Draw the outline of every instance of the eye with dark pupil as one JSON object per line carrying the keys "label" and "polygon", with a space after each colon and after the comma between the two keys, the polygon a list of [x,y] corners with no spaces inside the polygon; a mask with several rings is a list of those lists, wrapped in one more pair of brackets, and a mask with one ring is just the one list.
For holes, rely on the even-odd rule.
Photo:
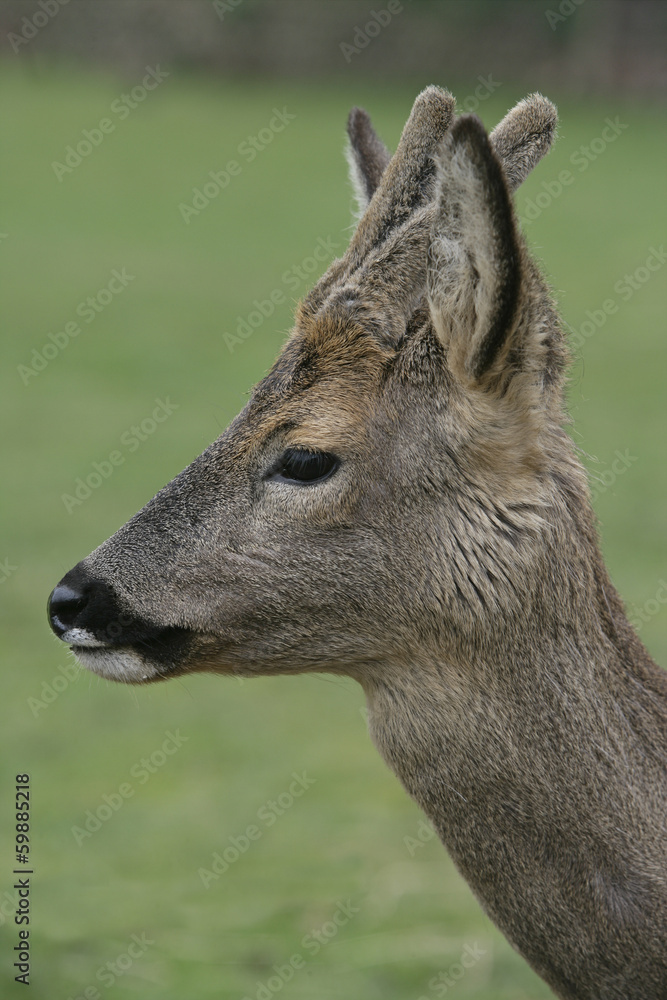
{"label": "eye with dark pupil", "polygon": [[285,451],[274,474],[275,478],[285,481],[300,483],[312,483],[325,479],[335,471],[339,464],[338,459],[332,454],[320,451],[314,451],[303,449],[290,448]]}

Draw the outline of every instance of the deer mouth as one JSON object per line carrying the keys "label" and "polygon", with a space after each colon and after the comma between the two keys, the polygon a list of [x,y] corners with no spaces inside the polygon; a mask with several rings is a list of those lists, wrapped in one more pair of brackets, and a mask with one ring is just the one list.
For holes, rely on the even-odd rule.
{"label": "deer mouth", "polygon": [[107,679],[128,683],[145,683],[170,678],[182,673],[195,635],[187,629],[175,628],[165,628],[158,630],[149,627],[145,636],[126,643],[121,642],[105,643],[83,630],[73,629],[61,637],[69,646],[71,651],[80,663],[92,672]]}

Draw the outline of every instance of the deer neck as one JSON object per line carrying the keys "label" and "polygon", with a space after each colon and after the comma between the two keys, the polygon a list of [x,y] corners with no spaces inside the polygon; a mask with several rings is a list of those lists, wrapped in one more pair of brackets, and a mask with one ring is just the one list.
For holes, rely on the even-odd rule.
{"label": "deer neck", "polygon": [[[463,655],[424,653],[409,662],[390,664],[363,682],[368,702],[371,734],[383,757],[431,820],[458,867],[493,920],[560,997],[658,996],[641,990],[651,979],[650,945],[633,945],[634,936],[655,939],[656,922],[667,937],[664,872],[667,864],[664,829],[665,762],[659,748],[667,729],[664,696],[664,678],[643,665],[630,668],[624,660],[622,637],[612,642],[601,627],[595,640],[572,629],[531,630],[529,626],[518,631],[504,630],[481,651],[470,649]],[[625,954],[618,953],[617,941],[624,941]],[[604,981],[608,992],[597,992]]]}

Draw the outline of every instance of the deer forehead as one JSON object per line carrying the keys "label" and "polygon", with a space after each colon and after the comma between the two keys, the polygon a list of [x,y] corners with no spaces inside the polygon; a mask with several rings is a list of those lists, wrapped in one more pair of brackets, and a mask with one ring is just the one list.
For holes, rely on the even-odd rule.
{"label": "deer forehead", "polygon": [[251,442],[258,447],[282,431],[281,442],[286,446],[299,446],[330,451],[333,447],[358,446],[367,440],[370,426],[379,406],[389,365],[396,352],[386,349],[346,310],[306,317],[300,315],[293,333],[271,371],[253,392],[249,414],[252,418]]}

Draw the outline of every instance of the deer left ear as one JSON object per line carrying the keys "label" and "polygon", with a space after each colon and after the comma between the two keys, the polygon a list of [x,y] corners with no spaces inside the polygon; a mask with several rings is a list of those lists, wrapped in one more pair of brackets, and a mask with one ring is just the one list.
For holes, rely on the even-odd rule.
{"label": "deer left ear", "polygon": [[467,382],[479,382],[500,364],[518,320],[522,290],[522,254],[507,182],[502,168],[481,121],[475,115],[463,115],[457,121],[441,145],[428,272],[428,295],[431,314],[436,331],[447,348],[449,364],[454,373]]}
{"label": "deer left ear", "polygon": [[377,134],[366,111],[355,107],[349,114],[347,128],[349,143],[346,151],[352,183],[357,203],[359,218],[364,213],[374,193],[391,158],[391,154]]}

